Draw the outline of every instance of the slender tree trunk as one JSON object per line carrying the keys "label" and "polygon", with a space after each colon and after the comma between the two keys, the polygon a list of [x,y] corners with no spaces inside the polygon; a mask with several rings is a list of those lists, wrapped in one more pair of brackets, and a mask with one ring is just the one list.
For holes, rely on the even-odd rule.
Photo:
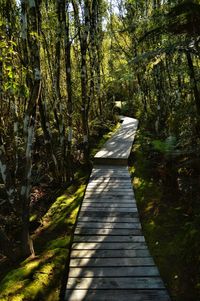
{"label": "slender tree trunk", "polygon": [[189,69],[189,73],[191,82],[191,86],[193,90],[195,101],[198,116],[200,119],[200,96],[197,84],[197,82],[195,77],[195,73],[192,59],[191,55],[188,51],[186,54]]}
{"label": "slender tree trunk", "polygon": [[65,130],[65,126],[63,118],[62,101],[62,99],[60,89],[60,84],[61,62],[61,40],[63,36],[64,22],[63,15],[63,11],[65,15],[65,2],[62,1],[64,0],[58,0],[57,3],[57,18],[58,22],[57,27],[56,48],[55,55],[55,70],[54,79],[55,101],[55,105],[54,112],[60,139],[61,156],[60,161],[60,175],[63,182],[66,180],[66,169],[65,165],[66,157],[66,147]]}
{"label": "slender tree trunk", "polygon": [[[64,23],[64,30],[65,60],[65,69],[66,73],[67,89],[67,97],[68,95],[67,104],[67,114],[68,128],[67,149],[67,166],[68,180],[73,180],[73,176],[72,157],[71,151],[72,147],[72,134],[73,136],[72,121],[73,106],[72,99],[72,88],[71,67],[71,45],[69,29],[69,15],[68,11],[69,7],[69,3],[67,0],[67,13],[65,9],[64,9],[62,10]],[[63,7],[65,8],[65,0],[63,0]]]}
{"label": "slender tree trunk", "polygon": [[41,124],[43,130],[44,136],[44,140],[46,148],[46,152],[49,153],[49,150],[54,164],[55,170],[55,177],[59,177],[59,168],[58,163],[56,157],[54,153],[52,142],[52,138],[49,121],[47,119],[45,105],[42,100],[42,96],[40,95],[38,103],[40,116]]}
{"label": "slender tree trunk", "polygon": [[88,139],[89,135],[88,120],[88,116],[89,108],[88,104],[87,73],[87,56],[88,44],[89,22],[89,4],[87,0],[84,1],[84,17],[83,24],[81,24],[79,17],[79,12],[78,5],[76,0],[73,0],[72,2],[74,10],[76,27],[77,27],[79,35],[80,46],[81,58],[81,90],[82,104],[81,109],[82,123],[83,135],[84,155],[84,159],[88,164],[89,156],[89,143]]}
{"label": "slender tree trunk", "polygon": [[31,184],[32,164],[32,153],[34,134],[35,129],[36,109],[41,89],[41,81],[40,58],[40,47],[39,42],[41,18],[40,17],[40,0],[36,1],[28,0],[23,1],[25,8],[25,20],[28,20],[28,27],[26,25],[26,31],[24,37],[24,42],[28,44],[29,51],[30,55],[30,66],[32,73],[28,82],[32,83],[29,85],[30,94],[26,111],[24,119],[24,133],[26,145],[26,154],[24,180],[21,189],[22,211],[22,253],[24,257],[31,255],[34,255],[33,245],[30,237],[29,230],[30,201]]}

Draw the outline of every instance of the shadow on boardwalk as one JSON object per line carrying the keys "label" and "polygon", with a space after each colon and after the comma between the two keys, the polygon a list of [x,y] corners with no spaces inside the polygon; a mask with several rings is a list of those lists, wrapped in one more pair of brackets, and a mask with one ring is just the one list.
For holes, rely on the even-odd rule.
{"label": "shadow on boardwalk", "polygon": [[[169,301],[170,299],[152,258],[150,255],[142,232],[131,182],[127,167],[121,166],[108,166],[102,165],[94,167],[85,195],[79,215],[73,242],[69,267],[69,272],[65,300],[72,301],[86,300],[96,301],[100,300],[119,301],[127,300],[146,301]],[[123,144],[123,135],[127,138],[125,131],[122,126],[119,138],[115,135],[116,142],[112,144],[107,143],[107,146],[114,145],[116,149],[115,153],[117,154],[117,148]],[[127,161],[130,151],[130,142],[128,137],[128,144],[124,143],[129,149],[123,159]],[[97,158],[106,159],[101,157],[99,152]],[[114,159],[121,159],[121,155],[117,158],[115,155]],[[104,150],[102,157],[105,155],[106,144]],[[134,135],[132,135],[131,146],[134,138]],[[135,122],[133,122],[134,128],[135,134]]]}

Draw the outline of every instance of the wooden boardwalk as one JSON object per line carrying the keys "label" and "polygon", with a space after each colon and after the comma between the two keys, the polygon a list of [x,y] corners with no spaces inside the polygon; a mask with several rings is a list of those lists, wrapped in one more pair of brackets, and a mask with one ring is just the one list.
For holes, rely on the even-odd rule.
{"label": "wooden boardwalk", "polygon": [[[94,167],[88,184],[78,219],[73,241],[70,260],[68,280],[66,289],[65,300],[70,301],[78,301],[82,300],[89,301],[169,301],[170,299],[156,266],[149,252],[142,232],[130,177],[127,166],[124,166],[128,158],[134,138],[135,132],[137,128],[137,120],[129,118],[124,118],[124,121],[119,131],[106,143],[104,148],[95,156],[96,164],[101,164]],[[109,161],[113,165],[106,165]]]}

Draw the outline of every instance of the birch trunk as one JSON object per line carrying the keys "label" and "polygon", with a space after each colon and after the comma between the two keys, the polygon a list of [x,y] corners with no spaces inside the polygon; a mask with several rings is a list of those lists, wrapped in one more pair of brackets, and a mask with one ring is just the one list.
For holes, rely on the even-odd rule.
{"label": "birch trunk", "polygon": [[22,253],[24,257],[31,255],[34,255],[33,247],[29,232],[30,199],[30,195],[32,182],[31,183],[32,167],[32,152],[34,139],[36,112],[37,103],[40,96],[41,84],[40,57],[40,47],[39,43],[40,29],[41,31],[40,24],[41,21],[40,16],[40,0],[36,1],[28,0],[23,1],[24,7],[24,11],[25,15],[24,20],[28,20],[28,28],[26,25],[26,31],[23,37],[23,43],[27,43],[29,49],[30,57],[30,67],[33,73],[29,77],[28,83],[30,83],[29,88],[30,94],[26,111],[24,119],[24,134],[26,146],[25,163],[25,167],[24,180],[21,189],[22,211]]}

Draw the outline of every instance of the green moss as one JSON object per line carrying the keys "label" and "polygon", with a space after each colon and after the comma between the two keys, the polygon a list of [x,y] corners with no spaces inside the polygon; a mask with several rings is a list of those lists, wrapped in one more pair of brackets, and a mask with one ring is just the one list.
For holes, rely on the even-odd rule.
{"label": "green moss", "polygon": [[[38,230],[34,236],[36,254],[36,258],[29,258],[21,263],[20,267],[9,272],[0,284],[1,297],[0,300],[3,301],[17,300],[21,301],[30,300],[48,300],[48,295],[50,300],[58,300],[59,292],[59,288],[61,283],[62,275],[67,258],[69,254],[69,248],[71,236],[73,233],[73,226],[75,223],[80,204],[84,194],[86,184],[81,184],[78,188],[74,185],[68,188],[66,192],[63,195],[59,196],[46,213],[42,220],[43,226]],[[53,293],[54,299],[52,299],[52,291]]]}
{"label": "green moss", "polygon": [[111,127],[109,132],[103,135],[103,136],[97,144],[93,146],[93,147],[90,153],[91,158],[93,158],[95,154],[99,151],[106,142],[107,140],[111,138],[111,137],[120,127],[120,123],[118,122],[117,124]]}
{"label": "green moss", "polygon": [[[133,150],[132,157],[132,165],[130,169],[139,212],[142,224],[143,231],[151,253],[160,271],[161,275],[171,294],[173,301],[193,301],[200,300],[200,290],[198,285],[200,277],[199,273],[200,259],[198,251],[200,248],[199,239],[197,234],[199,227],[195,221],[200,212],[198,202],[194,203],[194,196],[191,200],[187,197],[185,201],[172,185],[167,186],[161,179],[159,175],[166,172],[162,164],[162,158],[156,157],[156,161],[153,163],[151,152],[148,145],[148,139],[145,139],[144,134],[140,132]],[[190,205],[191,201],[195,208]],[[195,210],[195,214],[192,213]]]}
{"label": "green moss", "polygon": [[[33,235],[34,245],[36,253],[35,258],[29,258],[21,263],[19,268],[12,269],[0,283],[0,301],[26,301],[37,300],[54,301],[59,300],[60,287],[66,262],[67,262],[69,254],[69,249],[74,227],[86,186],[86,182],[90,171],[80,170],[75,175],[76,182],[72,185],[61,195],[55,200],[41,220],[41,225]],[[91,152],[95,154],[112,134],[112,132],[108,132]],[[34,215],[30,217],[30,221],[36,220],[38,216]],[[119,124],[111,129],[114,131],[118,129]]]}

